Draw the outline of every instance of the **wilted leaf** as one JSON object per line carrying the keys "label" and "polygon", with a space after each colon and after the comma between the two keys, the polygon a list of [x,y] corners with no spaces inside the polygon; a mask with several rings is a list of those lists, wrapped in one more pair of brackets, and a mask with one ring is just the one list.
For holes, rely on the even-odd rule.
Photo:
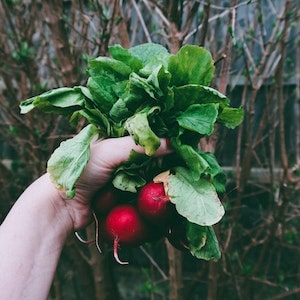
{"label": "wilted leaf", "polygon": [[58,148],[54,151],[48,162],[47,169],[53,181],[59,189],[65,190],[68,197],[72,198],[75,194],[75,185],[87,163],[90,157],[90,143],[97,133],[96,127],[92,125],[88,125],[77,134],[77,135],[70,139],[62,142]]}
{"label": "wilted leaf", "polygon": [[125,122],[125,127],[133,138],[136,143],[140,145],[145,149],[145,153],[150,156],[153,155],[160,145],[160,140],[151,129],[149,125],[148,118],[148,114],[147,112],[143,112],[141,113],[137,113],[132,117],[127,119],[126,124]]}

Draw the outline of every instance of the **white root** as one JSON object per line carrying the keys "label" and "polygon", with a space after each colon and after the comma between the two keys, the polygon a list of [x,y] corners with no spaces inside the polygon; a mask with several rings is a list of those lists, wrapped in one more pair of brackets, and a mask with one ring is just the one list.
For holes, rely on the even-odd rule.
{"label": "white root", "polygon": [[90,244],[95,243],[96,246],[99,252],[99,253],[103,253],[102,252],[99,242],[99,223],[96,214],[94,212],[92,213],[95,223],[95,239],[91,240],[85,240],[80,236],[79,232],[75,231],[75,235],[79,241],[85,244]]}
{"label": "white root", "polygon": [[93,211],[93,216],[95,223],[95,244],[100,254],[101,252],[102,254],[102,251],[100,247],[99,240],[99,223],[96,215]]}
{"label": "white root", "polygon": [[114,257],[117,262],[122,265],[130,264],[128,262],[122,261],[120,259],[118,255],[118,251],[119,241],[118,237],[115,237],[114,241],[113,250]]}
{"label": "white root", "polygon": [[85,244],[91,244],[95,242],[95,240],[84,240],[77,231],[75,231],[75,235],[79,241]]}

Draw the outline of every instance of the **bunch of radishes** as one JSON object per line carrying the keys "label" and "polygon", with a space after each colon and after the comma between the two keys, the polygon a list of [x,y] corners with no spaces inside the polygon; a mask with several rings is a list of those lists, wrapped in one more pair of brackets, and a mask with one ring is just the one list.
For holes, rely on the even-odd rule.
{"label": "bunch of radishes", "polygon": [[[95,139],[116,138],[129,135],[133,138],[134,142],[145,150],[145,155],[132,151],[127,161],[118,168],[113,175],[111,186],[103,188],[93,203],[96,231],[96,246],[101,250],[99,245],[103,242],[113,245],[115,258],[121,263],[118,257],[118,246],[131,247],[156,240],[162,237],[167,237],[172,245],[188,251],[197,258],[208,260],[220,258],[221,254],[216,236],[212,226],[221,220],[225,211],[218,194],[225,192],[226,176],[213,153],[205,152],[198,148],[199,140],[213,134],[216,124],[232,129],[242,122],[244,113],[242,108],[230,107],[230,100],[224,95],[210,86],[214,76],[215,65],[212,55],[204,48],[194,45],[185,45],[175,54],[171,54],[162,44],[146,43],[126,49],[119,45],[109,47],[109,57],[101,56],[91,59],[87,68],[88,74],[86,85],[80,86],[56,88],[25,100],[20,105],[22,114],[27,113],[36,108],[48,113],[56,113],[70,119],[70,124],[76,129],[87,123],[73,138],[63,141],[51,156],[47,164],[47,170],[56,186],[65,191],[67,198],[73,198],[76,193],[76,184],[89,160],[91,151],[90,146]],[[161,138],[168,138],[174,152],[169,158],[156,161],[152,156],[159,147]],[[162,175],[161,180],[157,180],[158,175]]]}
{"label": "bunch of radishes", "polygon": [[174,204],[170,202],[170,198],[166,195],[163,183],[157,182],[147,182],[137,193],[125,192],[117,189],[111,184],[101,189],[94,199],[92,204],[94,212],[99,224],[100,241],[113,245],[114,255],[117,262],[124,265],[128,262],[124,262],[119,259],[118,250],[119,246],[130,247],[135,247],[147,242],[153,242],[161,238],[166,237],[174,247],[183,250],[188,248],[184,228],[184,218],[177,212]]}

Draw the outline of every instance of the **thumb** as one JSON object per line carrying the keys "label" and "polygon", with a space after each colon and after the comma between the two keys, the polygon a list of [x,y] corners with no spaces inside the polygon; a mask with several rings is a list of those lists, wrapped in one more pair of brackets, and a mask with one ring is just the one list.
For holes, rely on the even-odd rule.
{"label": "thumb", "polygon": [[[109,168],[113,169],[128,160],[130,153],[133,150],[139,153],[145,153],[144,148],[139,145],[135,144],[131,136],[124,136],[126,137],[115,138],[111,138],[105,139],[92,145],[92,154],[97,151],[97,155],[101,156],[101,160],[104,161]],[[161,143],[159,148],[155,152],[154,156],[160,156],[168,154],[172,152],[168,139],[163,139],[160,140]]]}

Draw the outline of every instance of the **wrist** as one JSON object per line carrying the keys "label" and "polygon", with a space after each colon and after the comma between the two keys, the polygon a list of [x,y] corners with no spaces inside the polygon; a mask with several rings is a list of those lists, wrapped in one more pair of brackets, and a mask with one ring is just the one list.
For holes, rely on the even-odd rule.
{"label": "wrist", "polygon": [[50,174],[46,173],[41,179],[45,180],[45,184],[49,187],[51,197],[49,199],[51,202],[57,213],[57,216],[66,228],[67,232],[70,233],[82,228],[86,226],[90,222],[91,218],[91,212],[88,200],[88,195],[79,189],[76,190],[76,194],[74,198],[67,198],[65,191],[59,190],[51,180]]}
{"label": "wrist", "polygon": [[[3,288],[1,294],[6,299],[46,299],[47,293],[52,281],[57,263],[59,259],[62,249],[68,236],[73,231],[73,222],[58,191],[52,183],[48,174],[45,174],[30,185],[18,199],[2,224],[0,230],[0,237],[3,242],[0,246],[0,256],[6,258],[0,262],[0,287]],[[5,287],[13,283],[16,289],[9,288],[5,291]]]}
{"label": "wrist", "polygon": [[31,201],[29,205],[33,213],[37,211],[41,214],[41,218],[42,218],[50,224],[54,224],[57,229],[61,228],[62,233],[67,235],[72,232],[73,228],[73,222],[71,217],[66,207],[64,196],[63,192],[59,191],[53,183],[48,173],[45,173],[28,187],[18,200],[19,202],[23,197],[23,201]]}

